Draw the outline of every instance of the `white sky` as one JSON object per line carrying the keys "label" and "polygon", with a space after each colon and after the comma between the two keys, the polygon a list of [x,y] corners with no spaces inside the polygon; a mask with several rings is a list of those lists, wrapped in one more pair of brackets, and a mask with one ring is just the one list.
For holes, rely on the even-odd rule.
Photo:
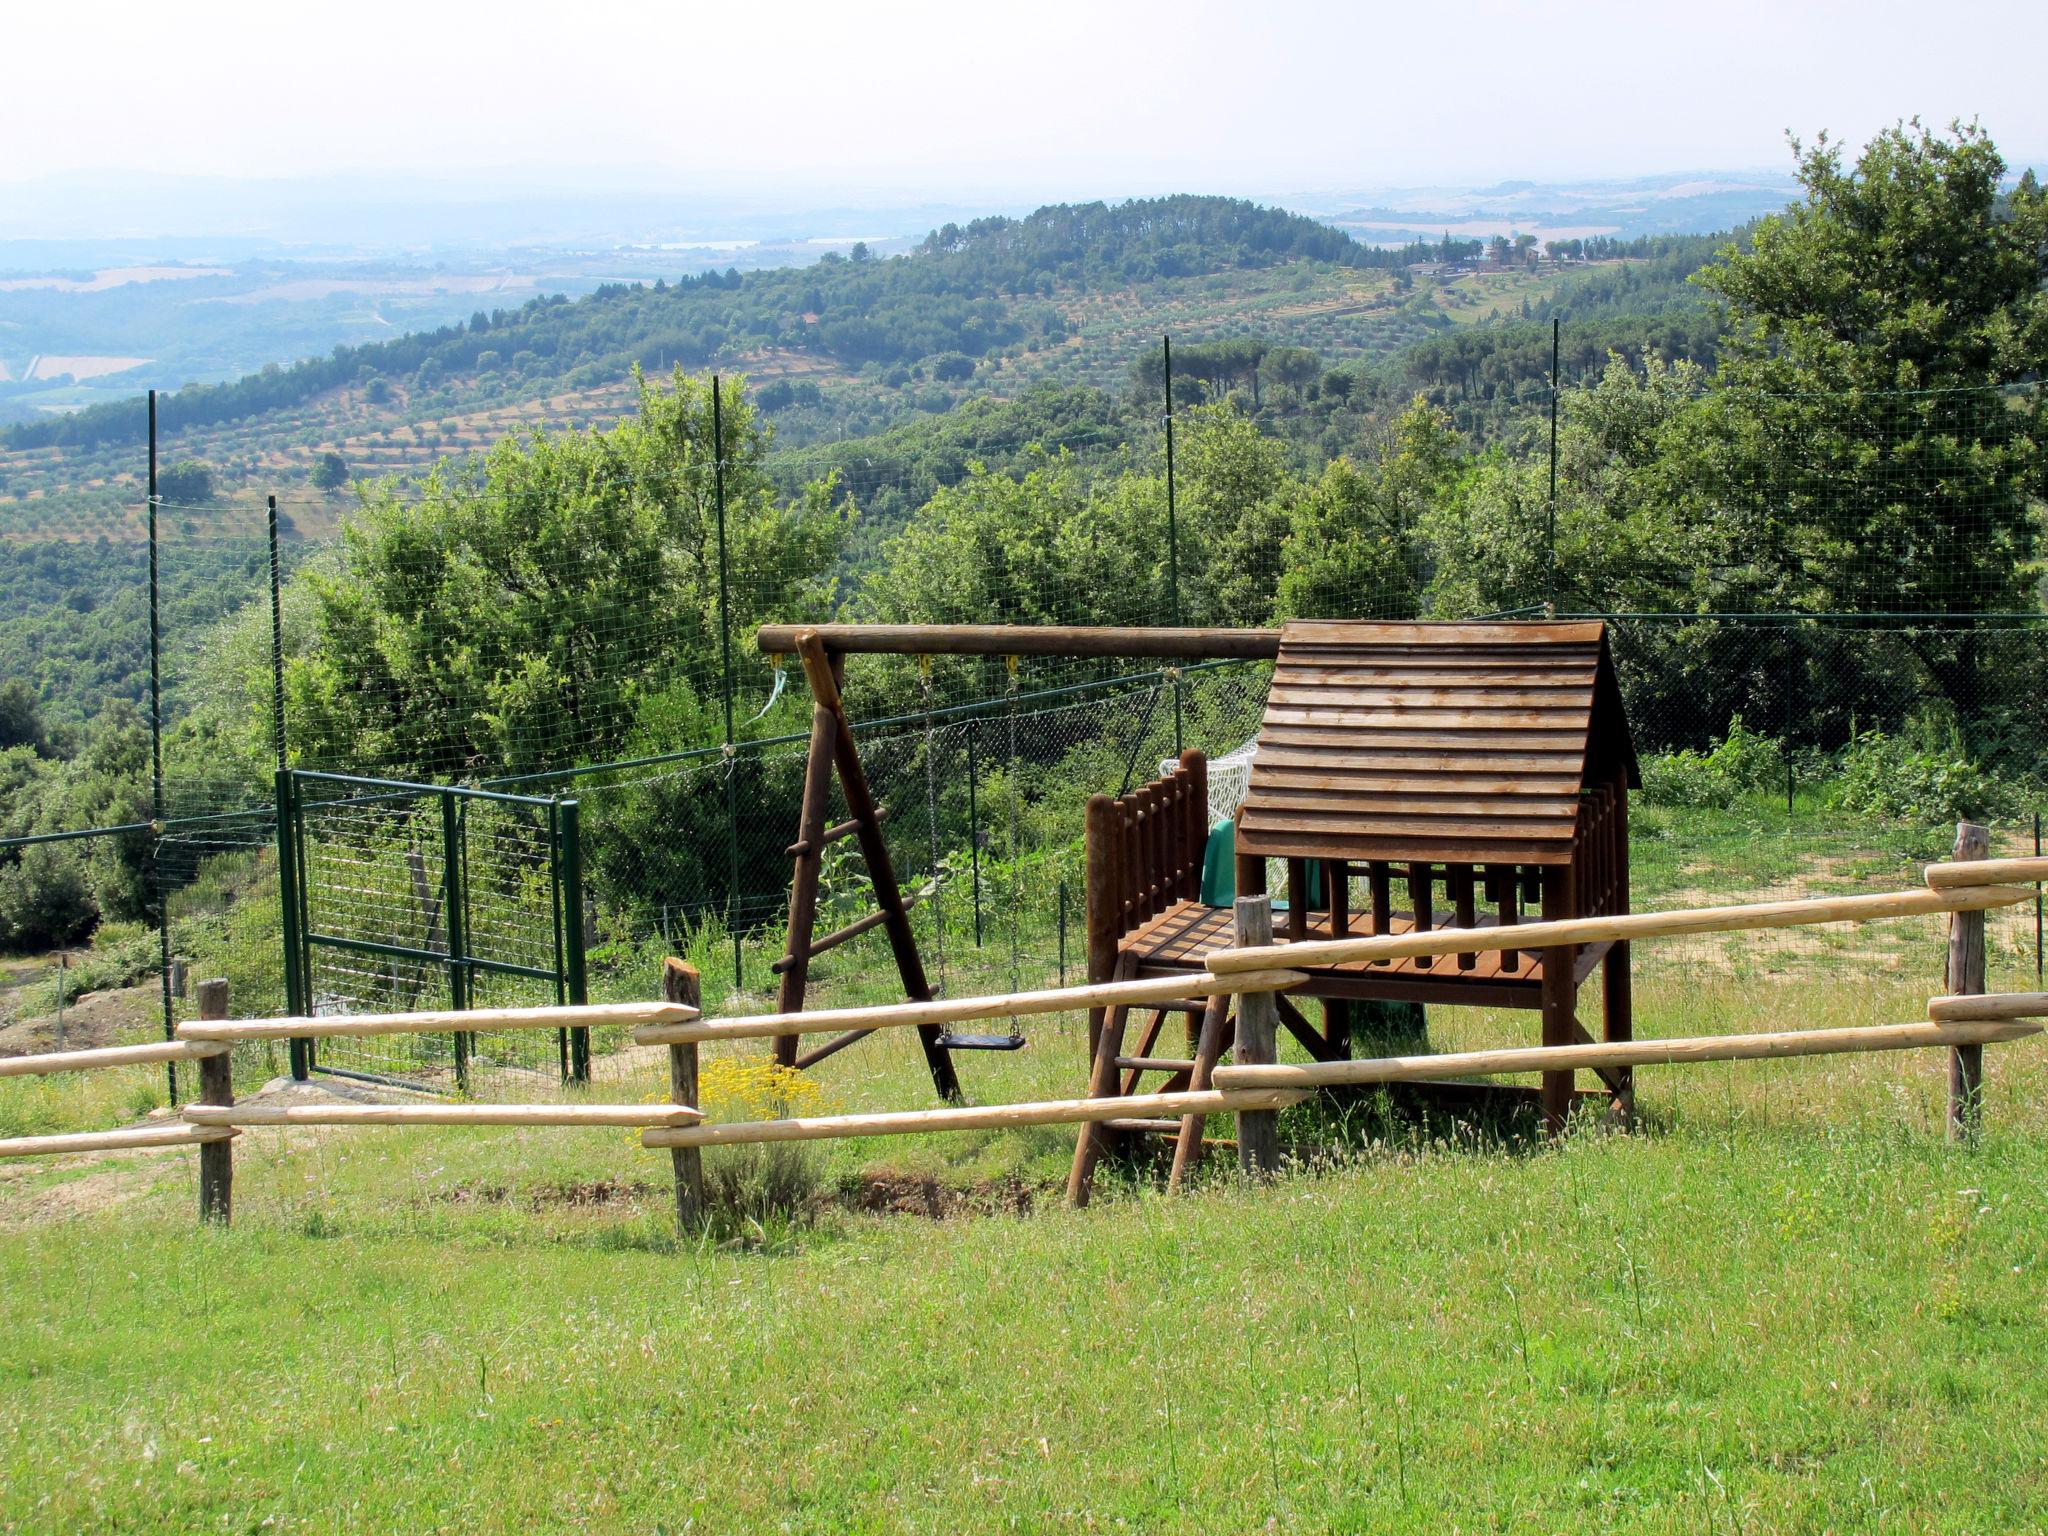
{"label": "white sky", "polygon": [[889,0],[614,3],[440,0],[191,0],[88,4],[8,0],[0,24],[0,181],[92,168],[238,176],[532,171],[559,187],[581,170],[662,169],[680,186],[1078,197],[1122,191],[1304,189],[1635,173],[1707,167],[1787,167],[1783,133],[1829,130],[1855,144],[1895,117],[1979,117],[2012,159],[2048,151],[2048,99],[2038,68],[2048,49],[2048,2],[1953,0],[1949,3],[1591,0],[1557,3],[1309,0],[893,3]]}

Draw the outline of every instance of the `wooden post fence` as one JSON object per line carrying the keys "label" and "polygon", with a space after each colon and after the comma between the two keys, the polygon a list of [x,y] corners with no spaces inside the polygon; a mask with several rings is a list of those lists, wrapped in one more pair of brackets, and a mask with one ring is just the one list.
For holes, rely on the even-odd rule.
{"label": "wooden post fence", "polygon": [[[1277,1061],[1278,1006],[1272,991],[1242,993],[1238,1000],[1238,1025],[1233,1060],[1240,1065],[1268,1065]],[[1279,1158],[1277,1111],[1272,1109],[1241,1110],[1237,1117],[1240,1170],[1253,1177],[1268,1177],[1277,1169]],[[1271,897],[1264,895],[1237,896],[1234,913],[1234,941],[1238,948],[1260,948],[1273,944]]]}
{"label": "wooden post fence", "polygon": [[[232,1219],[233,1139],[222,1139],[201,1144],[199,1151],[199,1214],[201,1222],[228,1225]],[[229,1107],[234,1104],[231,1049],[202,1058],[199,1064],[199,1102],[206,1106]],[[198,1015],[202,1020],[219,1021],[229,1018],[229,982],[224,979],[206,979],[197,984]]]}
{"label": "wooden post fence", "polygon": [[[685,1237],[694,1232],[704,1218],[705,1204],[702,1152],[697,1148],[678,1146],[670,1149],[674,1177],[677,1220]],[[671,1099],[674,1104],[697,1107],[700,1093],[699,1049],[695,1040],[669,1044]],[[701,1005],[701,978],[697,969],[679,958],[668,957],[663,964],[662,987],[664,1001],[698,1010]]]}
{"label": "wooden post fence", "polygon": [[[1983,1103],[1983,1045],[1979,1043],[1953,1045],[1949,1052],[1948,1134],[1952,1142],[1973,1142],[1981,1130]],[[1956,912],[1951,915],[1946,970],[1946,991],[1952,996],[1983,994],[1987,983],[1986,914],[1982,910]],[[1965,821],[1958,823],[1952,861],[1959,863],[1984,860],[1989,854],[1989,832],[1984,826]]]}

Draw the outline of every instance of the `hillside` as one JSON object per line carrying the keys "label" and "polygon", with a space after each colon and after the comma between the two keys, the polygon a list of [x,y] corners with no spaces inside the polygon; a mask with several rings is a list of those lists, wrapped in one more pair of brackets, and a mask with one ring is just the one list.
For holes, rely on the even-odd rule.
{"label": "hillside", "polygon": [[[414,471],[534,423],[577,424],[614,420],[630,399],[630,369],[715,368],[753,378],[786,446],[867,435],[981,394],[1013,395],[1036,380],[1114,387],[1165,330],[1185,342],[1242,335],[1312,350],[1329,365],[1379,360],[1424,339],[1551,311],[1570,294],[1591,311],[1662,307],[1683,291],[1674,285],[1712,249],[1711,239],[1579,245],[1575,262],[1483,261],[1412,277],[1411,261],[1477,255],[1481,242],[1448,240],[1426,248],[1374,249],[1309,218],[1227,199],[1184,197],[1139,203],[1048,207],[1022,220],[994,218],[940,228],[907,255],[877,260],[860,247],[798,269],[713,273],[671,284],[611,285],[578,302],[552,296],[448,326],[162,397],[159,417],[167,457],[195,457],[214,467],[216,490],[303,494],[316,461],[334,452],[355,477]],[[114,531],[138,487],[145,419],[136,401],[13,426],[0,435],[0,536],[63,537]]]}

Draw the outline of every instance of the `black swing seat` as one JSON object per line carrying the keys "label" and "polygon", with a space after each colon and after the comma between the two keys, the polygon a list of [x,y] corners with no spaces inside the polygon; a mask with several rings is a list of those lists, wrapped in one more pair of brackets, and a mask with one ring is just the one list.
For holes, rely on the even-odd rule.
{"label": "black swing seat", "polygon": [[963,1034],[949,1031],[940,1035],[936,1042],[941,1049],[968,1051],[1012,1051],[1023,1048],[1027,1043],[1026,1036],[1017,1033],[1003,1034]]}

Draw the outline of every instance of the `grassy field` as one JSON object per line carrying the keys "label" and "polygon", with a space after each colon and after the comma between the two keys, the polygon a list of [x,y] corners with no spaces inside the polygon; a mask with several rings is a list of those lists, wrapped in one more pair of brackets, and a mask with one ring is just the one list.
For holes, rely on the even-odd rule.
{"label": "grassy field", "polygon": [[[1291,1110],[1283,1135],[1342,1147],[1267,1191],[1242,1187],[1220,1154],[1193,1195],[1169,1202],[1140,1177],[1111,1178],[1087,1213],[1057,1205],[1072,1134],[1051,1130],[818,1145],[781,1177],[800,1197],[693,1242],[673,1230],[667,1160],[622,1132],[250,1132],[238,1145],[235,1229],[196,1231],[191,1152],[0,1169],[0,1287],[10,1345],[0,1362],[0,1529],[608,1530],[2007,1531],[2047,1526],[2048,1124],[2040,1038],[1992,1052],[1988,1139],[1971,1151],[1942,1142],[1943,1062],[1930,1052],[1642,1072],[1643,1129],[1625,1137],[1583,1126],[1559,1146],[1423,1131],[1367,1108],[1339,1127],[1321,1110]],[[1938,925],[1908,921],[1855,930],[1692,939],[1639,949],[1639,1032],[1650,1036],[1915,1018],[1941,971]],[[1841,836],[1788,847],[1752,818],[1689,819],[1683,841],[1646,813],[1637,836],[1641,903],[1905,883],[1920,834]],[[892,1031],[825,1063],[799,1108],[906,1107],[930,1102],[914,1040]],[[1076,1093],[1082,1076],[1081,1020],[1033,1021],[1031,1050],[964,1060],[970,1095],[984,1101]],[[1438,1012],[1435,1048],[1527,1040],[1527,1015]],[[657,1052],[601,1057],[598,1097],[652,1099],[666,1088]],[[2031,985],[2031,912],[1993,921],[1992,985]],[[762,1114],[747,1049],[706,1067],[718,1114]],[[758,1189],[765,1168],[712,1153],[713,1172]],[[98,1114],[120,1114],[121,1074],[97,1075]],[[860,996],[874,978],[845,970],[836,988]]]}

